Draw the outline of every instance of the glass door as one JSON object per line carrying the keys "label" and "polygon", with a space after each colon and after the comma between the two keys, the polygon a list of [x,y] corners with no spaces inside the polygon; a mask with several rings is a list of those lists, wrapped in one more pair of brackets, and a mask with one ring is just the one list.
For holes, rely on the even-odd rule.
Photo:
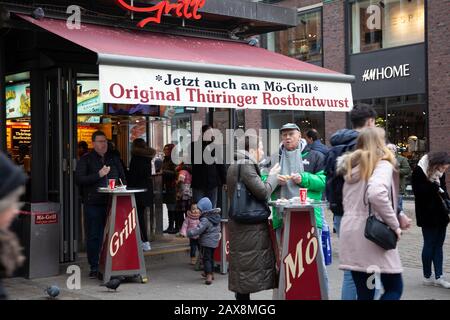
{"label": "glass door", "polygon": [[67,69],[58,68],[46,71],[44,75],[46,92],[46,103],[48,110],[48,193],[49,201],[59,203],[61,209],[59,218],[60,230],[60,262],[74,261],[77,250],[77,231],[78,227],[76,216],[78,215],[77,200],[77,194],[75,191],[74,173],[76,161],[75,155],[76,137],[74,133],[74,123],[75,121],[73,103],[72,77],[71,70]]}

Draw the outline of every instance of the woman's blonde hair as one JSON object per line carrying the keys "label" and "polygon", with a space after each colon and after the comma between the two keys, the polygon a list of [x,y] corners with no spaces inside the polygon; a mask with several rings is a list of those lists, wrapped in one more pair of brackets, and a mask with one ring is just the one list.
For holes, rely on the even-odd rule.
{"label": "woman's blonde hair", "polygon": [[388,160],[395,168],[396,164],[396,160],[394,155],[387,147],[385,141],[385,131],[380,128],[377,127],[373,128],[366,128],[361,131],[358,137],[356,145],[356,150],[347,157],[345,165],[347,173],[347,178],[351,178],[352,168],[360,165],[360,177],[366,181],[368,181],[376,167],[377,163],[381,160]]}

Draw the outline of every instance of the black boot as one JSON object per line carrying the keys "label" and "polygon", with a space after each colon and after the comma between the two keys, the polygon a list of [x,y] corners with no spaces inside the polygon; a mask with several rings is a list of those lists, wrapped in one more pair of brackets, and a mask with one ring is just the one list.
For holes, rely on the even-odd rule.
{"label": "black boot", "polygon": [[169,218],[169,228],[168,233],[171,234],[175,234],[177,232],[175,228],[176,218],[176,211],[170,211],[168,212]]}
{"label": "black boot", "polygon": [[169,222],[168,227],[167,229],[162,232],[165,233],[173,234],[175,221],[175,216],[174,211],[170,211],[172,210],[168,211],[168,218]]}

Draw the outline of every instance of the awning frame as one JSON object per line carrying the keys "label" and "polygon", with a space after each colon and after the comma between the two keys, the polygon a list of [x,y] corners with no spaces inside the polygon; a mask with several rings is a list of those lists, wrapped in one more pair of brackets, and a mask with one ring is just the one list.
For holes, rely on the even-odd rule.
{"label": "awning frame", "polygon": [[261,77],[277,78],[299,80],[324,81],[342,82],[345,83],[351,83],[355,82],[355,76],[343,74],[332,74],[298,71],[281,70],[261,68],[254,68],[215,64],[203,64],[184,61],[149,58],[110,54],[98,53],[98,64],[106,65],[130,67],[136,67],[160,69],[195,72],[236,75]]}

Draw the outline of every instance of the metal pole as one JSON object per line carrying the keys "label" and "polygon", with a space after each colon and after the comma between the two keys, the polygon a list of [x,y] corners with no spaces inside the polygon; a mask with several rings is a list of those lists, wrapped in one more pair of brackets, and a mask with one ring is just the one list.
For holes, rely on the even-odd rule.
{"label": "metal pole", "polygon": [[182,70],[186,71],[224,74],[262,77],[267,77],[289,79],[300,80],[323,81],[331,81],[336,82],[351,83],[355,81],[355,76],[351,75],[341,74],[318,73],[312,72],[268,69],[235,66],[214,64],[205,64],[182,61],[147,58],[109,54],[98,53],[98,63],[104,65],[123,66],[175,70]]}

